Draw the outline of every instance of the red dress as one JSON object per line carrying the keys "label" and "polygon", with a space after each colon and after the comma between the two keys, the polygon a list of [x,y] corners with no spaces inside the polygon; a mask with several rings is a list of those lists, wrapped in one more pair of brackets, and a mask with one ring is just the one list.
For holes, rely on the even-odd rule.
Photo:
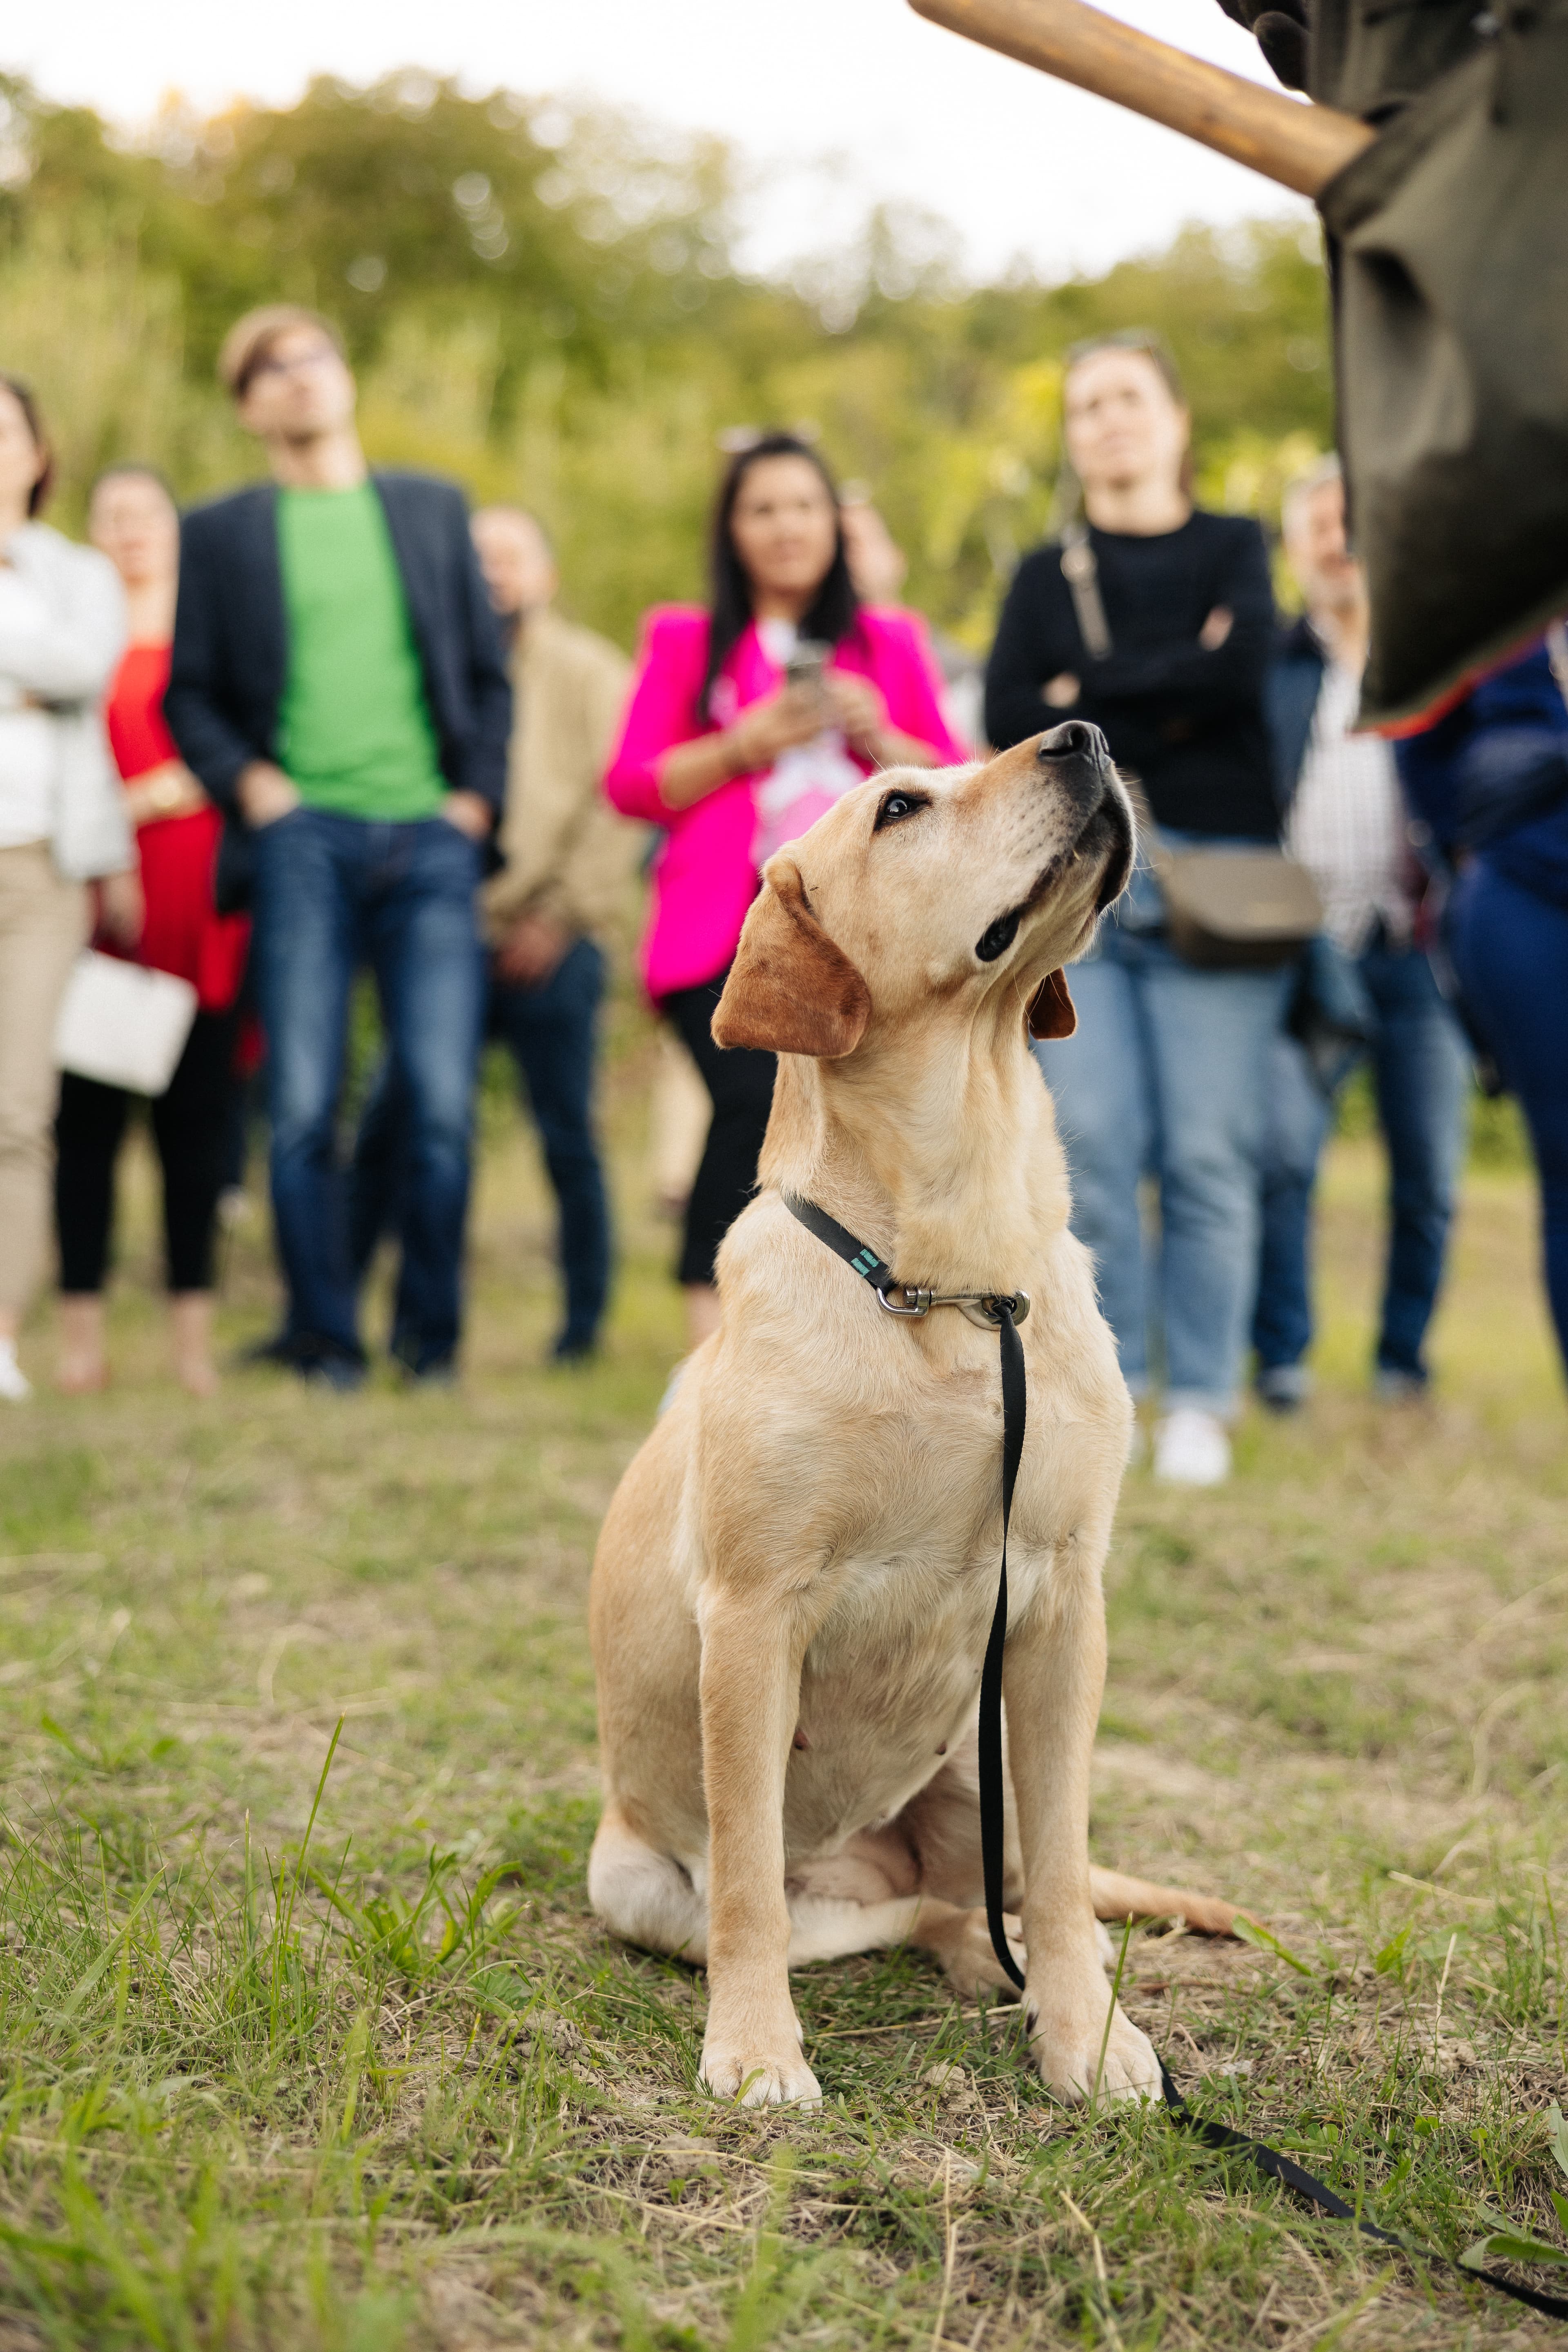
{"label": "red dress", "polygon": [[[209,806],[190,813],[150,819],[138,828],[137,838],[146,918],[135,961],[182,978],[195,985],[202,1011],[221,1012],[233,1005],[241,983],[249,936],[248,918],[216,913],[212,886],[222,818]],[[180,756],[163,716],[163,699],[171,670],[168,644],[130,645],[115,675],[105,709],[108,735],[121,779],[129,783]]]}

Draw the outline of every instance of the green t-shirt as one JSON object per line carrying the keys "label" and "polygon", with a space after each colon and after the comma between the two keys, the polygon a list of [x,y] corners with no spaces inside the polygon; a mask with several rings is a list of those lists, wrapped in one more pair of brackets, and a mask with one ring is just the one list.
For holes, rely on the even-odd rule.
{"label": "green t-shirt", "polygon": [[446,791],[405,593],[381,499],[369,482],[349,490],[280,490],[278,500],[278,531],[290,656],[279,726],[279,761],[308,805],[366,820],[412,821],[437,813]]}

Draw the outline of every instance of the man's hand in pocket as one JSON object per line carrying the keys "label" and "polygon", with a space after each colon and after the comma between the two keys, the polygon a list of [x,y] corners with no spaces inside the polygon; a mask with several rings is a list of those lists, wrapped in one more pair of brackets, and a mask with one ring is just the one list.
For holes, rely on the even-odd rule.
{"label": "man's hand in pocket", "polygon": [[241,771],[237,782],[237,796],[244,819],[254,829],[261,829],[283,818],[300,804],[300,793],[286,774],[270,761],[251,761]]}

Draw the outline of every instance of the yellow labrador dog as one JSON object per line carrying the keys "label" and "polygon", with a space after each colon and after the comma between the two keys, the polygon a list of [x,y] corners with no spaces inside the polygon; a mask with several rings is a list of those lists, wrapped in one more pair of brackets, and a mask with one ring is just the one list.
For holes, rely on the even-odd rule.
{"label": "yellow labrador dog", "polygon": [[1089,1867],[1089,1769],[1106,1663],[1101,1579],[1132,1411],[1082,1246],[1070,1235],[1065,1161],[1028,1035],[1066,1035],[1075,1020],[1061,967],[1083,950],[1131,872],[1133,821],[1098,729],[1071,720],[982,766],[874,777],[768,863],[712,1026],[718,1042],[780,1054],[759,1196],[734,1223],[718,1260],[723,1328],[690,1359],[671,1405],[624,1476],[602,1529],[590,1596],[606,1801],[588,1873],[595,1910],[628,1941],[708,1964],[710,1997],[700,2072],[713,2093],[757,2103],[816,2099],[788,1985],[788,1967],[907,1940],[936,1953],[961,1991],[1006,1988],[984,1927],[977,1798],[976,1700],[996,1590],[1001,1532],[1001,1412],[997,1339],[954,1310],[901,1321],[791,1213],[781,1194],[803,1197],[873,1245],[903,1283],[941,1292],[1026,1292],[1027,1428],[1013,1508],[1005,1686],[1009,1765],[1007,1906],[1023,1948],[1031,2048],[1044,2082],[1063,2096],[1159,2095],[1152,2047],[1110,2000],[1095,1917],[1174,1912],[1224,1933],[1230,1907]]}

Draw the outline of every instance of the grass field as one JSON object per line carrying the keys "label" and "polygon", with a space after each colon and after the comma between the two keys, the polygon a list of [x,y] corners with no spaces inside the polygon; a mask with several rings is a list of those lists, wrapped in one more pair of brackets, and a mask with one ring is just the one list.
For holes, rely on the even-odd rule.
{"label": "grass field", "polygon": [[[594,1712],[583,1602],[597,1518],[651,1415],[680,1334],[637,1152],[646,1052],[630,1040],[613,1083],[626,1256],[608,1359],[586,1375],[536,1369],[550,1326],[548,1220],[525,1132],[493,1108],[479,1212],[472,1339],[464,1393],[332,1398],[255,1373],[195,1406],[163,1379],[142,1174],[112,1323],[118,1384],[98,1401],[38,1400],[0,1418],[1,2346],[322,2350],[517,2346],[733,2347],[1442,2347],[1548,2343],[1552,2324],[1323,2221],[1178,2135],[1159,2113],[1065,2114],[1020,2069],[1014,2013],[960,2011],[924,1960],[898,1952],[809,1972],[797,1991],[826,2103],[815,2115],[734,2113],[697,2093],[702,1979],[616,1946],[586,1914],[582,1868],[595,1814]],[[1506,2225],[1568,2255],[1568,2131],[1552,2152],[1550,2107],[1568,2102],[1562,1937],[1568,1933],[1568,1428],[1537,1290],[1529,1180],[1492,1162],[1473,1174],[1436,1348],[1442,1385],[1429,1410],[1377,1411],[1363,1393],[1380,1177],[1370,1144],[1337,1147],[1326,1204],[1321,1398],[1295,1423],[1246,1423],[1230,1487],[1186,1495],[1129,1477],[1110,1579],[1112,1661],[1096,1780],[1095,1853],[1108,1862],[1229,1892],[1269,1919],[1286,1953],[1141,1933],[1124,1954],[1128,2003],[1202,2107],[1295,2150],[1387,2224],[1455,2252]],[[229,1339],[266,1328],[272,1294],[258,1225],[235,1242],[225,1284]],[[1568,2269],[1521,2273],[1568,2292]]]}

